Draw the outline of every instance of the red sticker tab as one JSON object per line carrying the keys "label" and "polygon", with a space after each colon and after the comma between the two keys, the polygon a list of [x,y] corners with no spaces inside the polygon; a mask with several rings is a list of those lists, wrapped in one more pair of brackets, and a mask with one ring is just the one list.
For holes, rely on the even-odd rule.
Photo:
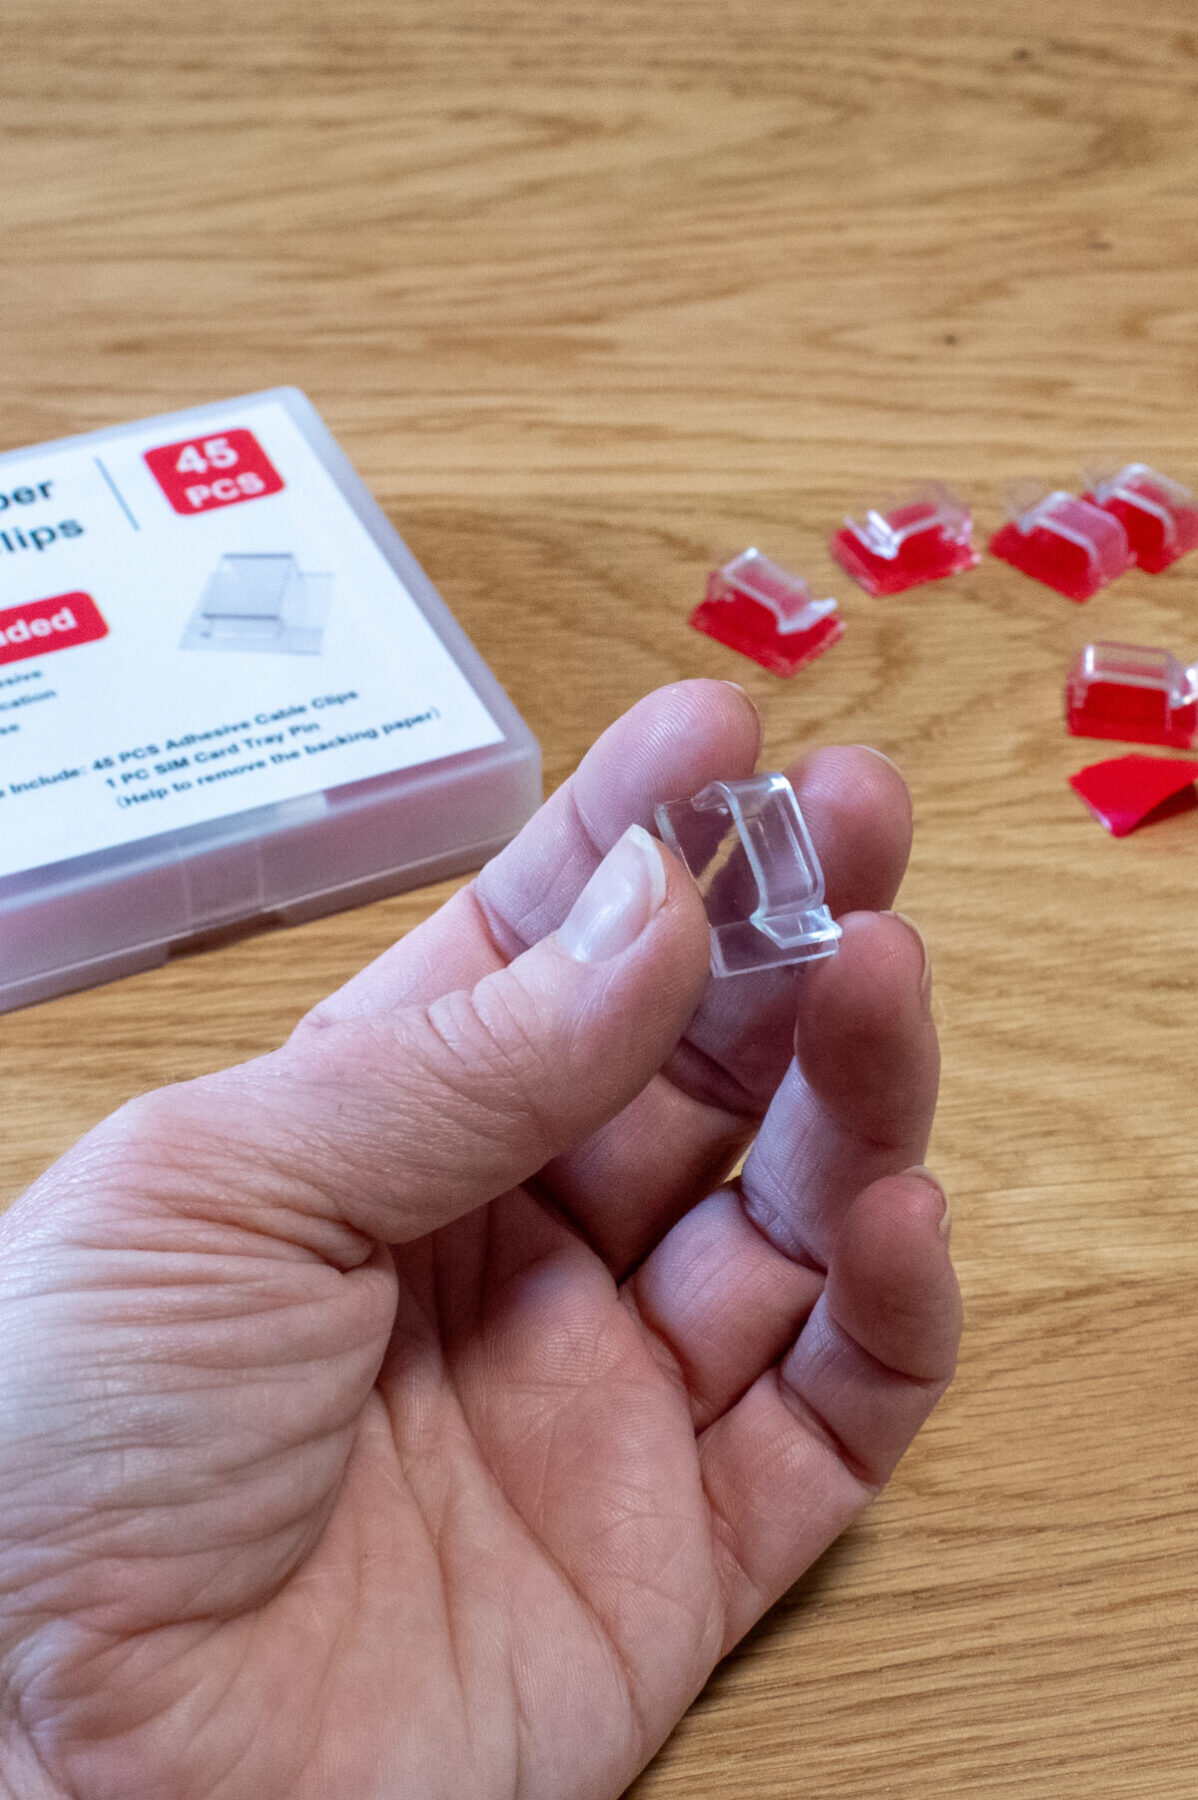
{"label": "red sticker tab", "polygon": [[1069,778],[1069,783],[1095,815],[1115,837],[1124,837],[1154,815],[1164,818],[1167,802],[1187,807],[1194,804],[1193,785],[1198,775],[1198,761],[1132,754],[1088,766]]}
{"label": "red sticker tab", "polygon": [[187,516],[275,494],[285,485],[253,433],[243,428],[223,433],[184,441],[145,452],[145,461],[176,512]]}
{"label": "red sticker tab", "polygon": [[84,592],[71,592],[54,597],[0,610],[0,664],[37,656],[104,638],[109,628],[91,597]]}

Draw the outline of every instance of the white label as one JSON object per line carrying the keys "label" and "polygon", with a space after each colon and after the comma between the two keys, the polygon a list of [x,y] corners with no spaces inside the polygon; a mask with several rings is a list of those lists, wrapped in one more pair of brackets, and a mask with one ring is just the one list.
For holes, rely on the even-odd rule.
{"label": "white label", "polygon": [[0,460],[0,877],[494,744],[502,732],[285,407],[274,400],[193,414],[73,447]]}

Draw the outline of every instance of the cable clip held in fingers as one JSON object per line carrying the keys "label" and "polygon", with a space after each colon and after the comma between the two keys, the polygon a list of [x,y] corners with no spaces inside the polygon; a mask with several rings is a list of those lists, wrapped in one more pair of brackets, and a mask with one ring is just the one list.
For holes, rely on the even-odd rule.
{"label": "cable clip held in fingers", "polygon": [[679,856],[700,887],[711,929],[713,974],[722,977],[814,960],[834,954],[842,934],[824,902],[824,876],[791,784],[776,771],[736,782],[712,782],[693,798],[659,804],[654,815],[662,840]]}

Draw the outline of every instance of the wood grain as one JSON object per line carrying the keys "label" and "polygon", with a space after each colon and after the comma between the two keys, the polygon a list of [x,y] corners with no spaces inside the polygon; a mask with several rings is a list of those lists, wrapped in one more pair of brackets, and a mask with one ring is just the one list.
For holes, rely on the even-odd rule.
{"label": "wood grain", "polygon": [[[971,1793],[1003,1800],[1191,1800],[1195,1793],[1198,1177],[1194,1156],[1196,812],[1115,844],[1085,815],[1063,778],[1105,749],[1068,740],[1059,721],[1063,673],[1074,649],[1097,635],[1198,651],[1198,562],[1122,583],[1080,611],[993,561],[949,584],[881,603],[849,589],[824,547],[839,514],[914,478],[945,475],[971,495],[983,532],[999,521],[1003,481],[1028,473],[1073,485],[1086,452],[1112,445],[1198,478],[1198,27],[1180,1],[1032,0],[877,0],[614,0],[590,9],[517,0],[263,0],[162,7],[147,0],[6,0],[0,40],[1,444],[16,445],[285,381],[305,387],[543,741],[550,784],[563,779],[599,728],[653,684],[704,672],[743,680],[766,713],[768,764],[805,742],[869,740],[900,760],[915,792],[919,839],[903,902],[931,939],[947,1061],[933,1160],[951,1186],[969,1323],[960,1381],[884,1499],[724,1666],[634,1792],[637,1800],[943,1800]],[[128,1094],[266,1049],[310,1003],[441,902],[440,888],[220,950],[0,1020],[0,1187],[8,1195]],[[833,653],[789,684],[773,680],[684,627],[707,567],[752,540],[842,598],[849,631]]]}

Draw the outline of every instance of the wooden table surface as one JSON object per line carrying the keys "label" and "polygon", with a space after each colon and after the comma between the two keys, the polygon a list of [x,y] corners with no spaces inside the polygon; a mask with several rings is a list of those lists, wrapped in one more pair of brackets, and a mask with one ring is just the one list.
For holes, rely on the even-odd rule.
{"label": "wooden table surface", "polygon": [[[1109,446],[1198,479],[1198,16],[1179,0],[982,0],[613,0],[588,8],[535,0],[203,0],[5,0],[0,42],[0,446],[23,444],[284,382],[306,389],[541,739],[552,786],[609,720],[654,684],[702,672],[741,679],[764,709],[768,767],[802,744],[868,740],[901,762],[917,801],[917,847],[902,902],[930,937],[945,1050],[943,1097],[931,1159],[951,1187],[969,1322],[959,1382],[882,1500],[731,1658],[634,1791],[637,1800],[920,1800],[977,1793],[995,1800],[1193,1800],[1198,1679],[1198,1172],[1195,1162],[1197,812],[1115,843],[1084,813],[1064,777],[1115,748],[1067,738],[1060,717],[1066,664],[1087,638],[1127,639],[1198,654],[1198,556],[1161,577],[1129,577],[1081,610],[998,563],[894,601],[869,600],[831,565],[825,543],[840,515],[921,477],[950,477],[992,530],[1009,477],[1076,486],[1085,454]],[[130,1093],[267,1049],[307,1006],[440,903],[448,885],[202,955],[0,1020],[0,1190],[8,1195]],[[768,676],[685,626],[709,566],[752,541],[841,599],[848,631],[835,651],[789,683]]]}

